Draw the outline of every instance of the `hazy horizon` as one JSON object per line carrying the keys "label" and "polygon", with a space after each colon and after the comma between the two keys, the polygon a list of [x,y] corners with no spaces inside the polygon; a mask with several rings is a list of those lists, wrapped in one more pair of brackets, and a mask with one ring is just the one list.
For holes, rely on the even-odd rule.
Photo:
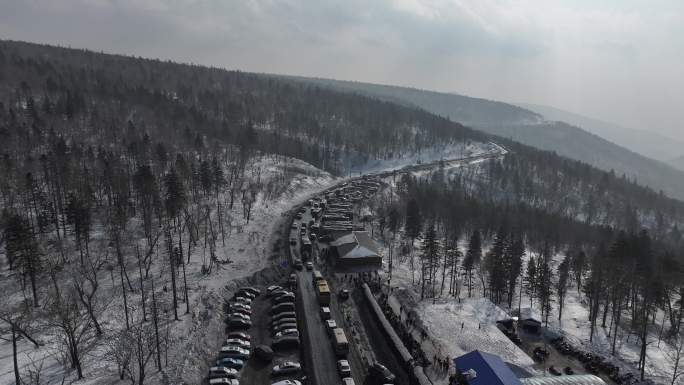
{"label": "hazy horizon", "polygon": [[660,0],[644,3],[633,0],[576,1],[414,0],[364,2],[360,1],[275,2],[266,0],[217,2],[206,0],[140,1],[33,0],[20,2],[0,1],[0,37],[192,63],[249,71],[320,77],[405,86],[504,101],[545,105],[628,127],[645,130],[684,140],[678,113],[684,97],[684,77],[680,76],[684,55],[684,1]]}

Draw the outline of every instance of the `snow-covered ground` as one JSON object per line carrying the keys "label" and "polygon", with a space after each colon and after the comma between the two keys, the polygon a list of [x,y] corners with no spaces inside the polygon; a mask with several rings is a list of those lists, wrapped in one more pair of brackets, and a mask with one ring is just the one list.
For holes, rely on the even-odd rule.
{"label": "snow-covered ground", "polygon": [[416,152],[409,153],[387,159],[375,159],[369,160],[360,165],[352,165],[351,170],[352,176],[356,175],[396,170],[398,170],[410,165],[431,163],[443,160],[447,160],[482,155],[495,152],[501,152],[505,154],[506,150],[499,146],[493,143],[483,143],[473,142],[468,144],[462,143],[452,144],[432,147]]}
{"label": "snow-covered ground", "polygon": [[[558,320],[556,302],[549,320],[548,329],[561,334],[567,338],[569,342],[588,351],[599,353],[607,358],[611,358],[612,333],[609,337],[609,328],[612,324],[610,313],[605,328],[601,327],[601,316],[597,321],[597,325],[592,342],[589,341],[590,328],[589,317],[589,305],[583,295],[578,292],[576,284],[572,281],[564,305],[562,319]],[[648,341],[646,367],[645,372],[647,377],[662,383],[670,383],[673,364],[672,358],[676,353],[676,349],[670,344],[663,340],[659,341],[661,322],[664,315],[661,309],[656,318],[656,323],[650,327]],[[636,335],[629,332],[629,319],[623,315],[618,332],[616,346],[616,354],[613,361],[625,370],[636,372],[641,344]],[[554,256],[554,266],[558,265],[564,256],[559,254]],[[523,295],[522,306],[529,306],[529,299]],[[665,321],[663,337],[666,333],[669,322]],[[538,303],[533,301],[533,309],[539,311]],[[675,384],[684,384],[684,378],[679,378]]]}
{"label": "snow-covered ground", "polygon": [[[214,357],[223,332],[222,307],[227,284],[237,279],[250,276],[257,272],[267,275],[270,267],[284,263],[284,258],[273,253],[273,244],[280,235],[289,211],[292,207],[334,184],[337,180],[329,174],[297,159],[279,157],[261,156],[248,166],[250,182],[259,181],[264,187],[257,196],[248,222],[243,218],[241,201],[237,198],[233,211],[224,206],[224,220],[230,217],[225,247],[219,234],[215,256],[222,262],[209,274],[203,272],[202,254],[209,253],[202,244],[195,246],[186,267],[189,313],[185,314],[186,305],[182,299],[182,273],[178,272],[180,301],[178,309],[180,321],[173,321],[173,311],[163,311],[160,315],[160,331],[169,341],[168,350],[163,349],[162,362],[165,369],[159,374],[154,367],[154,360],[150,361],[146,384],[167,383],[197,383],[204,374],[209,359]],[[102,286],[97,294],[107,302],[99,315],[105,335],[98,340],[93,340],[93,346],[83,354],[84,379],[79,384],[119,383],[115,367],[105,359],[108,338],[113,331],[122,329],[124,322],[122,298],[118,277],[110,282],[109,274],[100,279]],[[18,358],[22,375],[26,375],[33,365],[42,365],[41,373],[45,384],[61,383],[64,375],[63,365],[59,361],[57,337],[51,328],[45,328],[35,335],[44,345],[36,349],[24,339],[19,341]],[[14,383],[11,341],[4,334],[0,342],[0,384]],[[162,308],[169,309],[171,291],[168,272],[163,266],[153,266],[149,276],[154,277],[157,290],[164,288],[157,296]],[[137,243],[144,246],[145,242],[136,220],[131,220],[125,253],[133,255],[132,246]],[[129,294],[128,299],[132,317],[140,317],[140,291]],[[129,261],[129,275],[136,288],[138,279],[137,265]],[[99,242],[107,243],[100,231],[93,234],[93,251]],[[3,270],[3,285],[15,285]],[[182,247],[187,248],[187,239]]]}
{"label": "snow-covered ground", "polygon": [[[397,315],[402,310],[404,314],[411,311],[417,318],[416,325],[428,335],[421,345],[428,358],[433,356],[455,358],[474,350],[479,350],[498,355],[507,362],[518,366],[530,372],[534,372],[532,359],[501,332],[496,326],[496,321],[509,318],[508,313],[485,298],[461,298],[461,300],[445,295],[433,302],[432,298],[420,301],[420,287],[412,284],[412,270],[408,260],[403,263],[394,263],[392,275],[393,293],[388,301]],[[429,369],[428,374],[435,384],[445,384],[448,377]]]}

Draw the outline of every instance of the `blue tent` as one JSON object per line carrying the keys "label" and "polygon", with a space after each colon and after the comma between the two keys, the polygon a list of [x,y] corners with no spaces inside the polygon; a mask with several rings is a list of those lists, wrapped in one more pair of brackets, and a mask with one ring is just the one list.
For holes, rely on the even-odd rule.
{"label": "blue tent", "polygon": [[498,356],[482,352],[476,350],[455,359],[454,363],[458,371],[465,375],[469,385],[523,385],[517,377],[507,365]]}

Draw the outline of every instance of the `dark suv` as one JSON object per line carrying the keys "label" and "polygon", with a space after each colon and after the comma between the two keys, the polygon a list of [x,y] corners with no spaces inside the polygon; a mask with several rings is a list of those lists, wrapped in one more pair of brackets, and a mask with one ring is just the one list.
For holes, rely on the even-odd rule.
{"label": "dark suv", "polygon": [[372,381],[372,382],[380,384],[392,384],[396,381],[396,376],[388,369],[383,365],[377,362],[369,367],[368,375]]}

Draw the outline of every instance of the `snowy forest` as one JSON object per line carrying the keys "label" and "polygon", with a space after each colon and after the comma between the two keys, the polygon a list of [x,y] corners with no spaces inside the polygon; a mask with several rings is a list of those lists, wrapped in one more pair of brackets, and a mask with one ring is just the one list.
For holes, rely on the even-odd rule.
{"label": "snowy forest", "polygon": [[[458,271],[465,273],[468,294],[477,286],[495,303],[517,304],[515,294],[524,291],[542,305],[546,318],[562,313],[563,298],[572,280],[591,302],[591,324],[627,325],[646,341],[645,332],[659,309],[667,312],[668,335],[678,336],[683,315],[684,271],[680,256],[682,237],[678,230],[684,217],[684,204],[613,173],[476,131],[419,109],[317,87],[298,81],[227,70],[23,43],[2,41],[0,45],[0,242],[2,253],[0,328],[12,338],[16,383],[43,384],[41,364],[37,359],[29,372],[18,373],[16,342],[27,341],[36,347],[50,345],[52,354],[75,379],[88,378],[99,365],[116,368],[118,378],[139,385],[166,368],[173,341],[164,329],[192,311],[191,281],[211,276],[232,257],[221,252],[241,226],[251,222],[255,206],[266,207],[284,194],[295,173],[305,173],[302,166],[286,166],[294,158],[338,177],[345,177],[352,161],[395,157],[445,144],[497,142],[511,151],[504,159],[488,161],[477,174],[451,175],[441,170],[425,178],[404,175],[397,183],[396,192],[373,202],[373,217],[382,237],[396,239],[401,231],[420,248],[418,276],[423,297],[456,292]],[[552,257],[560,252],[565,257],[558,268],[551,269]],[[282,171],[267,175],[275,163]]]}
{"label": "snowy forest", "polygon": [[[657,340],[669,340],[680,352],[684,293],[684,266],[681,261],[682,239],[677,223],[663,223],[659,214],[656,226],[650,227],[651,219],[639,215],[637,209],[630,205],[611,210],[617,199],[600,199],[574,206],[572,200],[558,201],[548,188],[555,184],[563,194],[583,183],[591,184],[590,179],[569,174],[559,174],[551,181],[535,177],[536,182],[528,184],[529,192],[520,192],[526,188],[509,188],[517,182],[510,175],[517,173],[515,157],[508,156],[503,160],[492,160],[478,166],[436,171],[424,174],[405,174],[388,182],[392,188],[372,201],[368,206],[373,229],[386,246],[394,263],[408,263],[411,281],[421,299],[486,297],[493,303],[514,312],[522,307],[537,307],[545,325],[552,319],[562,320],[565,302],[570,290],[576,291],[588,306],[589,342],[593,339],[598,326],[608,331],[612,355],[619,353],[618,335],[633,335],[641,348],[637,366],[643,379],[646,362],[646,348]],[[682,375],[677,354],[674,376]],[[388,280],[392,281],[392,262],[389,263]]]}

